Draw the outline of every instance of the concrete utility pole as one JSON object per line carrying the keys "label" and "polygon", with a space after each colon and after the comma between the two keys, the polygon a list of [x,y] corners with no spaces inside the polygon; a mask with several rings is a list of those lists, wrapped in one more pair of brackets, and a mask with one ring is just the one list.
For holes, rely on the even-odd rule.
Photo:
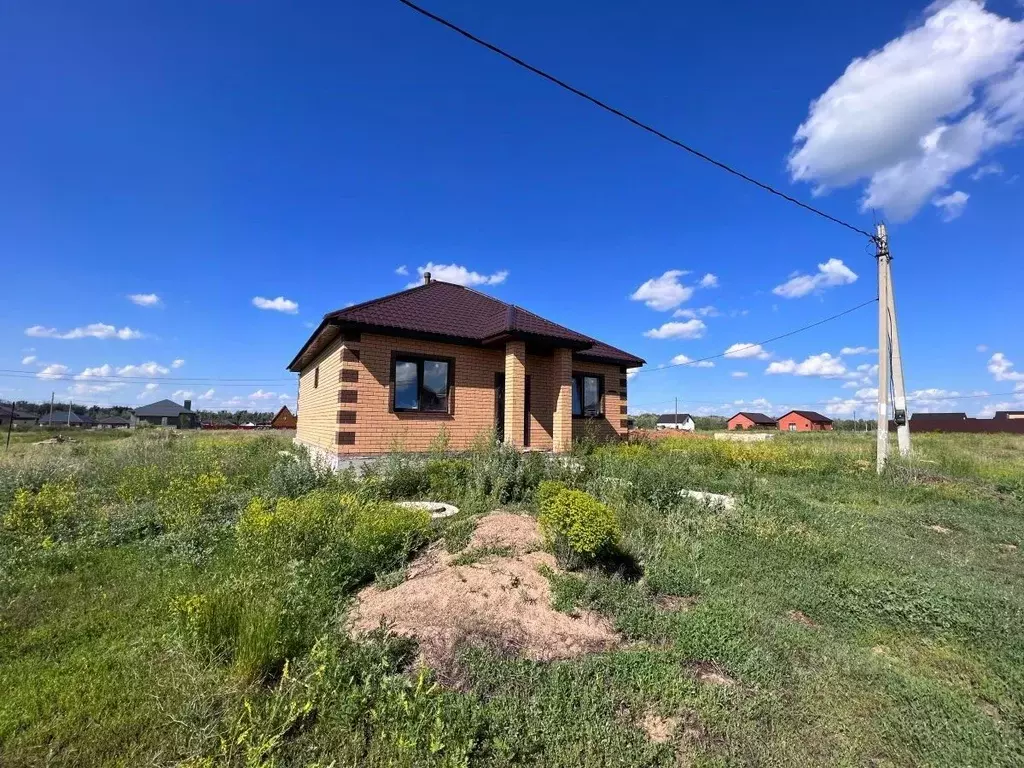
{"label": "concrete utility pole", "polygon": [[52,426],[52,422],[54,402],[55,392],[51,391],[51,401],[50,405],[48,426]]}
{"label": "concrete utility pole", "polygon": [[897,437],[901,456],[906,457],[910,452],[910,435],[906,404],[905,386],[892,285],[891,260],[885,224],[878,224],[876,240],[878,273],[878,301],[879,305],[878,326],[878,369],[876,469],[880,474],[884,469],[888,455],[888,418],[890,385],[893,389],[894,421],[897,427]]}

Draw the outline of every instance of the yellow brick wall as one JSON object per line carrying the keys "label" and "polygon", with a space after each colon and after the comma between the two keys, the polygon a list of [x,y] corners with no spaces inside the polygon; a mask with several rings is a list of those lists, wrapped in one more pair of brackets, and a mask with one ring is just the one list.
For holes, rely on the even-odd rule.
{"label": "yellow brick wall", "polygon": [[[454,450],[466,449],[481,435],[492,433],[495,425],[495,374],[506,372],[506,349],[487,349],[364,333],[356,339],[340,337],[300,375],[297,440],[344,456],[375,454],[392,450],[421,451],[429,449],[443,429],[447,431],[449,447]],[[392,353],[454,358],[452,389],[452,414],[393,413],[390,407]],[[558,393],[554,355],[526,354],[526,370],[531,382],[530,448],[549,451],[553,448],[554,415]],[[619,379],[626,378],[619,367],[572,360],[571,371],[604,375],[605,409],[602,419],[572,419],[573,438],[581,437],[585,433],[596,439],[613,439],[626,433],[622,408],[627,400]],[[320,366],[319,388],[313,389],[313,370]]]}
{"label": "yellow brick wall", "polygon": [[[502,351],[363,333],[358,345],[360,360],[355,366],[359,372],[358,383],[342,384],[343,389],[357,389],[357,403],[337,406],[343,410],[350,409],[356,411],[356,424],[338,425],[335,429],[355,432],[355,443],[337,447],[340,453],[360,455],[397,449],[420,452],[429,448],[443,427],[447,430],[450,449],[467,449],[479,435],[491,432],[495,424],[495,403],[494,374],[504,371],[504,355]],[[454,358],[454,378],[452,384],[453,414],[393,413],[390,407],[391,352]]]}
{"label": "yellow brick wall", "polygon": [[[339,386],[340,352],[343,340],[339,337],[309,366],[300,374],[299,381],[298,408],[296,439],[305,444],[312,445],[331,451],[336,449],[336,415],[338,408],[337,398]],[[319,385],[314,389],[314,372],[319,366]]]}

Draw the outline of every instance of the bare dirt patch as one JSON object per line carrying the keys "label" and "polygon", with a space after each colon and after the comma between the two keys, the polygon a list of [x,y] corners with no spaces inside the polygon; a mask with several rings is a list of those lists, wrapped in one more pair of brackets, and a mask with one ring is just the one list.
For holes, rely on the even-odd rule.
{"label": "bare dirt patch", "polygon": [[650,740],[655,743],[664,743],[670,741],[674,736],[680,721],[679,717],[664,717],[651,713],[647,713],[641,720],[639,724],[641,728],[647,735]]}
{"label": "bare dirt patch", "polygon": [[999,546],[1001,550],[1007,553],[1015,552],[1019,549],[1018,545],[1011,543],[1001,543]]}
{"label": "bare dirt patch", "polygon": [[699,601],[699,596],[689,596],[659,595],[655,600],[655,605],[662,610],[672,612],[685,612],[691,610]]}
{"label": "bare dirt patch", "polygon": [[484,517],[471,538],[470,547],[508,548],[512,556],[490,556],[466,565],[455,565],[456,556],[435,545],[409,565],[405,582],[385,591],[371,585],[359,593],[351,618],[351,630],[357,634],[375,629],[384,623],[397,634],[417,638],[424,663],[436,669],[450,669],[459,648],[465,645],[483,645],[507,654],[545,662],[607,650],[621,645],[622,640],[606,618],[583,610],[572,616],[553,610],[549,582],[540,569],[559,570],[552,555],[538,551],[541,540],[535,519],[503,512]]}
{"label": "bare dirt patch", "polygon": [[801,611],[797,610],[792,610],[787,613],[788,618],[807,627],[816,628],[819,626],[814,620]]}
{"label": "bare dirt patch", "polygon": [[952,532],[950,529],[938,524],[931,525],[925,527],[929,528],[928,529],[938,533],[944,534],[948,534]]}
{"label": "bare dirt patch", "polygon": [[482,518],[476,528],[470,540],[470,547],[478,548],[491,547],[509,547],[519,554],[525,554],[542,549],[542,539],[536,520],[528,516],[506,513],[493,513]]}
{"label": "bare dirt patch", "polygon": [[686,709],[672,716],[664,716],[652,711],[648,711],[635,721],[635,725],[641,729],[654,744],[661,744],[675,742],[675,765],[683,767],[692,765],[700,752],[710,741],[708,731],[701,721],[699,715],[693,710]]}
{"label": "bare dirt patch", "polygon": [[737,685],[737,681],[726,673],[723,669],[713,662],[701,661],[689,665],[696,677],[700,682],[727,687],[732,687]]}

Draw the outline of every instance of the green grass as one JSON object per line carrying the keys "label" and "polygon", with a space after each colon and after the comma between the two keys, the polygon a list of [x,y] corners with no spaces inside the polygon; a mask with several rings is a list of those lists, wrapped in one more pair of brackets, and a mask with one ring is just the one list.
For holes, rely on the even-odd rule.
{"label": "green grass", "polygon": [[[992,435],[916,435],[914,461],[875,477],[872,435],[782,435],[767,444],[743,445],[688,439],[599,450],[577,457],[583,468],[539,465],[500,451],[421,464],[405,461],[365,485],[318,475],[276,453],[289,444],[269,436],[88,436],[72,446],[16,445],[0,462],[0,515],[6,522],[21,489],[23,513],[0,528],[0,765],[33,765],[637,765],[1019,765],[1024,763],[1024,551],[1024,438]],[[555,607],[568,613],[584,607],[607,615],[629,642],[616,651],[544,665],[475,647],[462,650],[459,689],[446,689],[410,666],[416,648],[384,633],[353,643],[340,628],[360,574],[376,572],[387,587],[401,582],[408,539],[359,520],[379,500],[443,487],[450,501],[473,509],[528,503],[541,479],[556,479],[597,496],[619,515],[622,548],[644,571],[636,581],[597,568],[551,576]],[[279,497],[321,499],[336,493],[355,517],[351,535],[313,502],[268,503]],[[677,495],[680,488],[731,493],[741,498],[733,512],[713,510]],[[473,528],[462,515],[429,528],[453,550],[464,547]],[[688,724],[665,743],[654,743],[639,726],[652,714]],[[196,489],[181,480],[199,473],[225,478]],[[504,551],[466,549],[459,562],[469,563]],[[69,509],[60,494],[37,493],[47,483],[75,493]],[[285,510],[279,523],[264,522],[273,509]],[[701,675],[712,668],[727,685]],[[674,608],[668,596],[689,598]]]}

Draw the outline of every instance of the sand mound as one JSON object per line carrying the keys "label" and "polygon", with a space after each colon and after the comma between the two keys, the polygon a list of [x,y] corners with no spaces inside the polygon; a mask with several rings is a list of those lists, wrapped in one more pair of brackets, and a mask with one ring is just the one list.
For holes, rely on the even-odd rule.
{"label": "sand mound", "polygon": [[538,571],[542,566],[558,571],[554,557],[538,550],[541,540],[536,521],[529,517],[496,512],[482,519],[471,540],[470,549],[504,547],[515,553],[510,556],[488,556],[467,565],[453,565],[455,557],[436,545],[408,566],[406,582],[385,591],[371,585],[359,593],[351,618],[352,630],[356,634],[378,628],[383,620],[393,632],[417,638],[425,664],[437,668],[449,664],[460,646],[467,644],[485,644],[510,654],[541,661],[556,660],[609,649],[620,644],[621,638],[605,618],[584,611],[572,616],[553,610],[548,579]]}

